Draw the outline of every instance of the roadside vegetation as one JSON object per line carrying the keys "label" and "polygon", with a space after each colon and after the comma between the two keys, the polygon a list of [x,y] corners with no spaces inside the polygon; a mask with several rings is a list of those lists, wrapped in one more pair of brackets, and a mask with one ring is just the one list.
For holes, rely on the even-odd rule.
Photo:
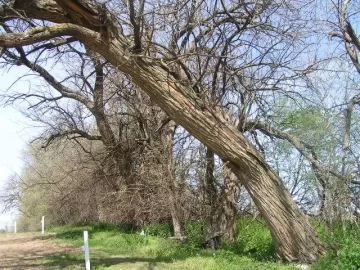
{"label": "roadside vegetation", "polygon": [[[83,243],[83,231],[88,229],[92,269],[204,269],[208,270],[239,269],[278,269],[289,270],[307,266],[307,269],[357,269],[360,265],[360,229],[355,225],[344,225],[334,226],[331,231],[326,225],[312,222],[320,236],[332,249],[329,255],[310,265],[295,263],[282,263],[276,259],[270,233],[262,220],[245,217],[237,220],[237,237],[235,242],[224,242],[219,250],[204,249],[203,244],[202,225],[198,223],[188,223],[186,227],[187,239],[181,242],[169,239],[171,232],[171,226],[162,224],[145,227],[140,230],[133,230],[126,226],[101,223],[84,226],[66,226],[52,227],[51,231],[57,233],[49,237],[60,243],[75,246],[80,250]],[[59,269],[82,269],[84,262],[84,255],[80,252],[76,254],[69,254],[45,258],[46,265],[50,267],[62,267]],[[140,235],[141,230],[145,231],[145,236]]]}
{"label": "roadside vegetation", "polygon": [[[280,263],[276,261],[269,231],[261,221],[253,221],[249,219],[240,219],[238,223],[238,229],[243,228],[236,241],[232,243],[226,241],[219,250],[204,249],[203,244],[202,225],[198,223],[188,223],[186,227],[187,239],[181,242],[167,238],[171,235],[171,226],[161,224],[144,227],[145,236],[140,235],[140,230],[132,230],[123,226],[118,226],[110,224],[95,224],[88,226],[68,226],[54,227],[50,230],[56,233],[56,239],[62,243],[71,244],[80,248],[83,244],[83,231],[88,229],[92,268],[97,269],[204,269],[210,270],[231,269],[296,269],[294,265]],[[81,254],[58,256],[46,259],[49,265],[61,265],[68,264],[69,269],[75,265],[83,266],[83,255]]]}

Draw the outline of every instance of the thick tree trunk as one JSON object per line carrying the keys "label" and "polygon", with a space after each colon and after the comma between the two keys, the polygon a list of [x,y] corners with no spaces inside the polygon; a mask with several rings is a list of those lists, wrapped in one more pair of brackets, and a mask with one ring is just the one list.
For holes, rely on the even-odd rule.
{"label": "thick tree trunk", "polygon": [[[248,141],[225,116],[218,108],[212,107],[201,98],[197,97],[192,88],[175,79],[169,74],[161,61],[153,61],[131,53],[132,45],[122,33],[114,20],[109,16],[105,27],[102,18],[104,14],[91,15],[88,20],[86,14],[79,17],[78,10],[65,3],[73,3],[73,1],[56,1],[62,4],[68,16],[59,16],[53,7],[45,11],[47,6],[25,12],[29,16],[46,19],[61,23],[70,21],[77,24],[57,24],[38,28],[30,33],[0,35],[0,46],[7,47],[16,47],[50,39],[56,37],[68,35],[76,37],[88,47],[102,56],[121,71],[131,76],[134,83],[146,92],[172,119],[185,128],[194,136],[210,148],[226,162],[248,191],[270,228],[277,250],[279,257],[287,261],[312,261],[325,254],[325,248],[306,218],[293,201],[289,193],[285,188],[278,175],[271,170],[262,157]],[[76,0],[76,5],[84,1]],[[96,13],[96,10],[92,10],[92,14]],[[102,31],[104,27],[106,34]],[[31,1],[33,6],[35,1]]]}

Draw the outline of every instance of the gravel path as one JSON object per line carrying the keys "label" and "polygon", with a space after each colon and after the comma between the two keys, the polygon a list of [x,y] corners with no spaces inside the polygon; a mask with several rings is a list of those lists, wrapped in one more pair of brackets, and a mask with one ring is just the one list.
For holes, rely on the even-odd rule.
{"label": "gravel path", "polygon": [[40,259],[45,257],[79,252],[79,250],[72,247],[67,247],[58,245],[48,240],[40,239],[39,234],[20,233],[14,234],[9,233],[5,234],[0,234],[0,269],[5,270],[14,269],[18,270],[33,269],[46,269],[44,266],[44,262]]}

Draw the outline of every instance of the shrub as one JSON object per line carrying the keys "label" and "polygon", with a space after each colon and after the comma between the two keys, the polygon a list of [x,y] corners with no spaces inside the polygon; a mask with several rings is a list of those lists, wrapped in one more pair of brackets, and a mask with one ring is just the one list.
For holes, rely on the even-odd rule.
{"label": "shrub", "polygon": [[198,222],[187,222],[186,225],[185,230],[187,238],[186,244],[188,248],[196,249],[201,247],[203,246],[204,238],[204,225]]}
{"label": "shrub", "polygon": [[275,248],[272,242],[271,234],[269,230],[265,224],[256,220],[255,221],[247,217],[243,217],[237,220],[237,236],[235,242],[223,242],[223,249],[231,251],[237,254],[242,254],[250,256],[259,260],[274,260]]}
{"label": "shrub", "polygon": [[358,242],[351,239],[347,239],[340,244],[340,248],[336,251],[331,251],[328,256],[320,260],[314,264],[313,269],[322,269],[335,270],[339,269],[344,270],[352,270],[360,268],[360,246]]}
{"label": "shrub", "polygon": [[149,224],[151,225],[147,225],[142,228],[145,232],[147,235],[156,236],[163,238],[167,238],[171,236],[171,228],[169,224]]}
{"label": "shrub", "polygon": [[130,223],[120,223],[116,224],[114,223],[110,223],[98,222],[100,223],[95,223],[91,225],[92,229],[90,229],[94,232],[100,231],[98,232],[107,231],[115,231],[127,233],[132,233],[136,231],[138,229],[134,224]]}
{"label": "shrub", "polygon": [[91,230],[92,232],[96,232],[109,231],[113,231],[118,230],[118,229],[117,225],[109,223],[94,223],[94,224],[90,226],[92,227]]}
{"label": "shrub", "polygon": [[354,224],[350,223],[347,224],[341,223],[335,224],[331,231],[325,224],[320,224],[317,228],[319,235],[329,246],[333,248],[330,252],[326,257],[321,259],[313,265],[313,269],[326,269],[333,270],[337,269],[346,270],[360,269],[360,239],[359,228],[354,228]]}

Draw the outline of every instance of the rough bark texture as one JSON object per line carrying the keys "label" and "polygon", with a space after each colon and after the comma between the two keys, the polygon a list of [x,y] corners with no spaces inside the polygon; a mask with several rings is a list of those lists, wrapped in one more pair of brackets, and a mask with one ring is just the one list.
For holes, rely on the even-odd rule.
{"label": "rough bark texture", "polygon": [[224,233],[221,229],[221,212],[219,209],[220,197],[218,197],[218,193],[216,187],[214,172],[215,164],[214,153],[211,149],[207,148],[206,153],[206,161],[205,184],[206,199],[208,206],[209,204],[210,211],[208,219],[209,219],[209,229],[208,233],[205,238],[205,245],[213,249],[219,249],[221,242],[221,238]]}
{"label": "rough bark texture", "polygon": [[[67,16],[54,16],[45,11],[38,13],[34,11],[25,13],[29,16],[40,17],[60,23],[71,21],[77,24],[57,24],[47,27],[32,29],[31,33],[4,35],[0,35],[0,46],[12,47],[25,45],[50,39],[54,37],[68,35],[76,37],[88,47],[102,56],[121,71],[131,76],[135,84],[141,88],[175,121],[184,127],[194,136],[210,148],[226,162],[248,191],[270,228],[277,250],[278,256],[287,261],[312,261],[325,254],[325,247],[318,238],[306,218],[293,201],[289,193],[285,188],[278,175],[271,170],[262,157],[241,133],[226,118],[218,108],[212,107],[196,96],[191,88],[178,82],[156,61],[147,60],[140,55],[131,53],[132,44],[122,34],[120,29],[109,14],[106,29],[106,36],[94,26],[94,18],[102,16],[91,14],[91,20],[87,21],[85,15],[80,16],[78,12],[72,8],[64,5]],[[54,1],[37,1],[33,0],[32,3],[41,3]],[[56,0],[57,3],[73,2]],[[85,1],[76,0],[77,5]],[[23,4],[29,1],[16,1]],[[97,13],[93,9],[91,13]]]}
{"label": "rough bark texture", "polygon": [[173,148],[174,136],[176,127],[175,122],[171,121],[167,126],[167,132],[165,141],[166,145],[165,149],[167,150],[167,156],[166,154],[167,164],[168,168],[167,169],[168,175],[167,176],[169,188],[169,196],[170,210],[172,221],[174,237],[177,239],[182,239],[185,234],[185,223],[181,203],[181,198],[180,190],[175,174],[175,170],[173,158]]}
{"label": "rough bark texture", "polygon": [[233,242],[236,238],[236,224],[238,209],[238,201],[240,193],[240,189],[238,184],[237,178],[227,166],[224,166],[223,169],[224,184],[222,206],[223,212],[223,219],[222,225],[225,232],[224,237]]}
{"label": "rough bark texture", "polygon": [[224,237],[231,241],[235,240],[236,234],[236,222],[238,209],[237,204],[237,200],[239,196],[239,188],[238,186],[239,182],[236,176],[233,174],[228,166],[223,166],[223,175],[224,181],[220,191],[217,191],[214,175],[214,154],[211,150],[207,149],[206,156],[206,191],[208,204],[210,205],[210,225],[209,232],[205,240],[205,244],[213,249],[219,248]]}

